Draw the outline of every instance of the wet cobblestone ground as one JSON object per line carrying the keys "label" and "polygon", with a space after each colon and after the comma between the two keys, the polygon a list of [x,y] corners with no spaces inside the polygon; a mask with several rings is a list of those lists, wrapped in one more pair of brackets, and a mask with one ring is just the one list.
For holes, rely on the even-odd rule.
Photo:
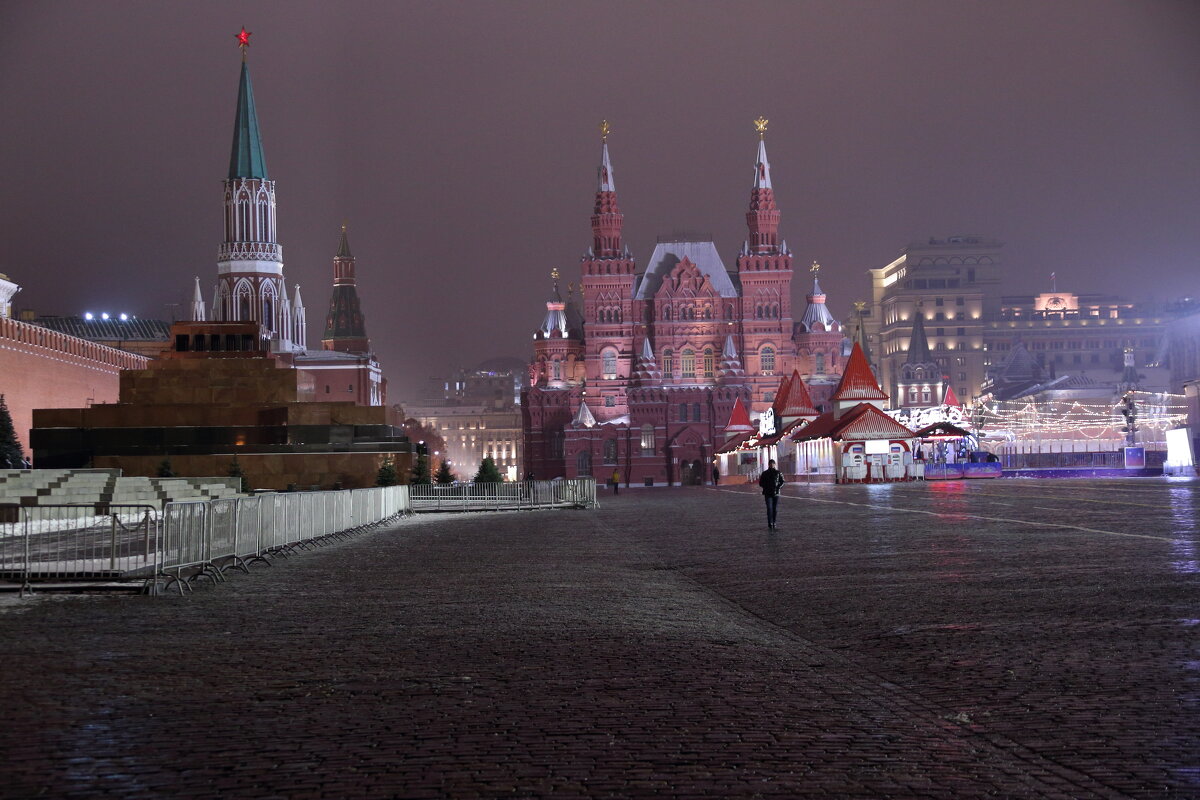
{"label": "wet cobblestone ground", "polygon": [[183,598],[100,597],[9,601],[1,608],[0,797],[804,797],[1200,797],[1200,538],[1196,530],[1200,483],[1153,480],[1070,482],[1006,480],[888,487],[786,486],[778,531],[767,532],[760,497],[737,489],[625,490],[597,511],[427,516],[265,568]]}

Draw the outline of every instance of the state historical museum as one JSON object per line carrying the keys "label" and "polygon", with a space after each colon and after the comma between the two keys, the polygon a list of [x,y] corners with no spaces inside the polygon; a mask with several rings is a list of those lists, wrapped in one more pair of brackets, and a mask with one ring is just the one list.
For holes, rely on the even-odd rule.
{"label": "state historical museum", "polygon": [[710,483],[714,452],[725,440],[725,429],[737,398],[754,413],[770,408],[783,377],[799,372],[818,410],[825,410],[849,352],[849,342],[827,308],[815,275],[802,320],[795,322],[791,305],[792,253],[779,235],[780,212],[775,199],[763,135],[767,120],[756,120],[759,141],[747,219],[748,235],[730,271],[712,241],[659,241],[642,271],[622,237],[623,225],[605,133],[591,225],[594,240],[581,262],[580,295],[571,290],[564,301],[556,281],[543,324],[535,333],[529,388],[522,394],[525,474],[538,478],[594,476],[603,482],[617,472],[622,484],[637,486]]}

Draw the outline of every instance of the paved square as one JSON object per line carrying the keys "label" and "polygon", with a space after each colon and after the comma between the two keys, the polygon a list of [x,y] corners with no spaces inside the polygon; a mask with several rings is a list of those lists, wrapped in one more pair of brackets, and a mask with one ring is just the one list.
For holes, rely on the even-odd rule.
{"label": "paved square", "polygon": [[1074,482],[1007,480],[879,487],[786,486],[778,531],[767,532],[761,498],[746,489],[637,489],[603,497],[601,510],[424,516],[179,598],[104,597],[7,601],[0,618],[4,657],[0,682],[0,795],[7,797],[799,797],[1200,797],[1200,604],[1196,482],[1152,480]]}

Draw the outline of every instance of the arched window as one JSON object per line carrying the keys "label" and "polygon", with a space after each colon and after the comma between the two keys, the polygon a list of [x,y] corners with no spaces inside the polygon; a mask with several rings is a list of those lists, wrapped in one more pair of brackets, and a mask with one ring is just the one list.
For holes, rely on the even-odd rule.
{"label": "arched window", "polygon": [[551,376],[553,380],[562,380],[562,368],[561,361],[556,358],[551,361],[552,371]]}
{"label": "arched window", "polygon": [[715,358],[713,348],[709,347],[706,347],[703,353],[703,363],[704,375],[706,378],[710,378],[714,377]]}
{"label": "arched window", "polygon": [[664,306],[662,312],[664,321],[671,321],[671,306]]}
{"label": "arched window", "polygon": [[773,347],[768,345],[763,347],[760,353],[761,372],[765,375],[770,375],[774,373],[776,365],[775,360],[776,353]]}
{"label": "arched window", "polygon": [[690,348],[685,348],[681,354],[681,372],[684,377],[694,377],[695,373],[695,352]]}
{"label": "arched window", "polygon": [[692,422],[701,422],[701,403],[692,403]]}
{"label": "arched window", "polygon": [[732,304],[727,304],[725,310],[725,320],[732,320],[734,312]]}
{"label": "arched window", "polygon": [[590,451],[585,450],[577,454],[577,472],[579,476],[592,476],[592,460]]}
{"label": "arched window", "polygon": [[603,352],[602,357],[602,376],[606,379],[612,379],[616,378],[617,368],[617,354],[615,350],[608,349]]}
{"label": "arched window", "polygon": [[819,352],[815,354],[815,372],[819,374],[824,374],[826,369],[825,364],[825,354]]}
{"label": "arched window", "polygon": [[251,300],[251,291],[249,286],[243,283],[237,288],[236,305],[238,312],[237,321],[251,321],[254,319],[253,314],[253,308]]}
{"label": "arched window", "polygon": [[605,439],[603,447],[604,464],[617,464],[617,441],[614,439]]}
{"label": "arched window", "polygon": [[655,439],[654,426],[648,423],[641,426],[641,448],[644,453],[652,453],[655,449]]}
{"label": "arched window", "polygon": [[614,321],[618,323],[622,322],[622,312],[619,307],[614,310]]}
{"label": "arched window", "polygon": [[707,320],[712,319],[712,310],[711,306],[706,305],[703,310],[703,318]]}
{"label": "arched window", "polygon": [[668,348],[663,351],[663,370],[664,376],[669,377],[673,376],[674,372],[674,354],[672,349]]}
{"label": "arched window", "polygon": [[762,306],[758,304],[755,308],[755,319],[762,319]]}

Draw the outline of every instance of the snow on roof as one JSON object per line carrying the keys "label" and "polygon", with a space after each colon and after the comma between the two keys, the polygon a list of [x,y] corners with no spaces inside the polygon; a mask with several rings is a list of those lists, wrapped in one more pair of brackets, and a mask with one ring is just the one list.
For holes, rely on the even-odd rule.
{"label": "snow on roof", "polygon": [[709,280],[720,297],[738,297],[739,293],[732,277],[725,267],[712,241],[679,241],[675,242],[658,242],[647,264],[647,268],[639,281],[635,299],[644,300],[652,299],[660,287],[665,276],[669,275],[672,269],[685,258],[689,259]]}

